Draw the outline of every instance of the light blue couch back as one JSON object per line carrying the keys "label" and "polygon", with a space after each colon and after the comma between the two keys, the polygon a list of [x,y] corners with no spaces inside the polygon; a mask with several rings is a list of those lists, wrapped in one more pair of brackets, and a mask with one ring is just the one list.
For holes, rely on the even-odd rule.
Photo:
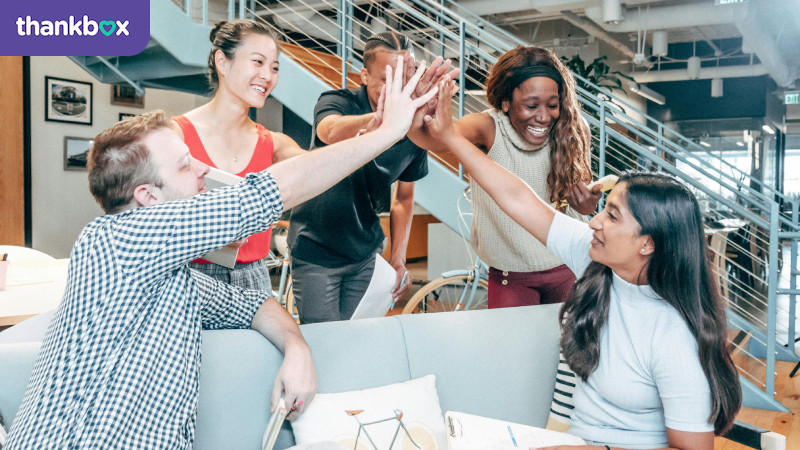
{"label": "light blue couch back", "polygon": [[[376,319],[307,325],[300,327],[311,348],[317,371],[320,393],[342,392],[386,385],[435,374],[441,409],[459,411],[542,427],[546,424],[558,362],[558,304],[497,310],[398,316]],[[204,331],[195,449],[258,449],[268,418],[269,398],[273,380],[282,359],[280,352],[258,333],[250,330]],[[9,424],[16,413],[39,348],[38,343],[4,343],[0,332],[0,411]],[[276,448],[285,448],[294,444],[288,423],[281,432]]]}

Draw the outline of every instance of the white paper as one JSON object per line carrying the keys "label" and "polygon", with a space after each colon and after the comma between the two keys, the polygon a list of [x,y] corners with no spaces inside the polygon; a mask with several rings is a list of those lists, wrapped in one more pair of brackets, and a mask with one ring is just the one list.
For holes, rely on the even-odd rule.
{"label": "white paper", "polygon": [[262,439],[262,450],[272,450],[276,441],[282,425],[287,414],[287,411],[284,397],[281,397],[278,406],[271,416]]}
{"label": "white paper", "polygon": [[[242,177],[214,168],[209,168],[209,172],[206,176],[205,181],[206,188],[210,190],[226,186],[235,184],[243,180]],[[236,259],[238,255],[238,248],[231,248],[226,246],[211,252],[201,258],[205,260],[231,269],[235,268]]]}
{"label": "white paper", "polygon": [[205,178],[205,187],[210,190],[230,185],[236,184],[244,179],[243,177],[223,171],[219,169],[210,167],[208,173]]}
{"label": "white paper", "polygon": [[584,441],[579,437],[565,433],[463,413],[448,411],[445,415],[445,421],[448,437],[448,446],[450,450],[508,450],[518,448],[533,448],[561,445],[585,445]]}
{"label": "white paper", "polygon": [[350,320],[384,317],[388,312],[392,302],[392,297],[391,292],[396,280],[396,271],[389,263],[384,260],[380,254],[376,254],[376,259],[374,271],[368,287]]}

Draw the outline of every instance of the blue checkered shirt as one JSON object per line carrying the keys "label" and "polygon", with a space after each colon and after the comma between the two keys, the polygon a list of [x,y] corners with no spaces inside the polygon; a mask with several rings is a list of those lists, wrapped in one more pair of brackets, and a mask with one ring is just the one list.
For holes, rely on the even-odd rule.
{"label": "blue checkered shirt", "polygon": [[66,292],[47,332],[20,410],[14,420],[6,450],[21,449],[90,448],[95,449],[118,448],[176,449],[190,448],[194,437],[201,351],[201,329],[249,328],[254,315],[266,297],[264,292],[236,288],[189,269],[185,263],[227,244],[266,229],[280,216],[283,206],[276,182],[268,172],[248,176],[242,183],[180,201],[155,205],[97,218],[84,229],[71,252]]}

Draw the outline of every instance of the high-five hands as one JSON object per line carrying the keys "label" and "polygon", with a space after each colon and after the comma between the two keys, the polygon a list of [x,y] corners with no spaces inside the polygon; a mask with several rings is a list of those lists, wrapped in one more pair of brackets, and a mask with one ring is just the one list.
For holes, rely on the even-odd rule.
{"label": "high-five hands", "polygon": [[424,124],[431,136],[444,144],[445,146],[450,147],[450,143],[455,137],[459,136],[453,125],[452,119],[451,92],[458,89],[454,80],[450,80],[446,75],[438,84],[438,92],[436,108],[434,114],[425,114],[423,117]]}
{"label": "high-five hands", "polygon": [[384,87],[383,114],[381,126],[376,131],[384,131],[397,141],[405,135],[410,127],[416,111],[435,96],[439,87],[434,86],[421,96],[414,96],[419,81],[425,71],[426,64],[423,62],[405,86],[403,86],[404,76],[403,56],[398,56],[397,69],[393,70],[391,66],[387,65],[386,70],[386,82]]}

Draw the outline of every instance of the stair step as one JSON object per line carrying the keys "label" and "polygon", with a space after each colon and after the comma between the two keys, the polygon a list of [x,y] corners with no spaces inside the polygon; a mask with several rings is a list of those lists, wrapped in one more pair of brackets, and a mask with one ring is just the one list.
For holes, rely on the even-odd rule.
{"label": "stair step", "polygon": [[[281,50],[308,70],[324,81],[334,89],[341,87],[341,60],[338,56],[306,48],[289,43],[282,42],[281,45]],[[360,73],[354,72],[348,72],[348,78],[349,88],[359,87],[361,81]]]}

